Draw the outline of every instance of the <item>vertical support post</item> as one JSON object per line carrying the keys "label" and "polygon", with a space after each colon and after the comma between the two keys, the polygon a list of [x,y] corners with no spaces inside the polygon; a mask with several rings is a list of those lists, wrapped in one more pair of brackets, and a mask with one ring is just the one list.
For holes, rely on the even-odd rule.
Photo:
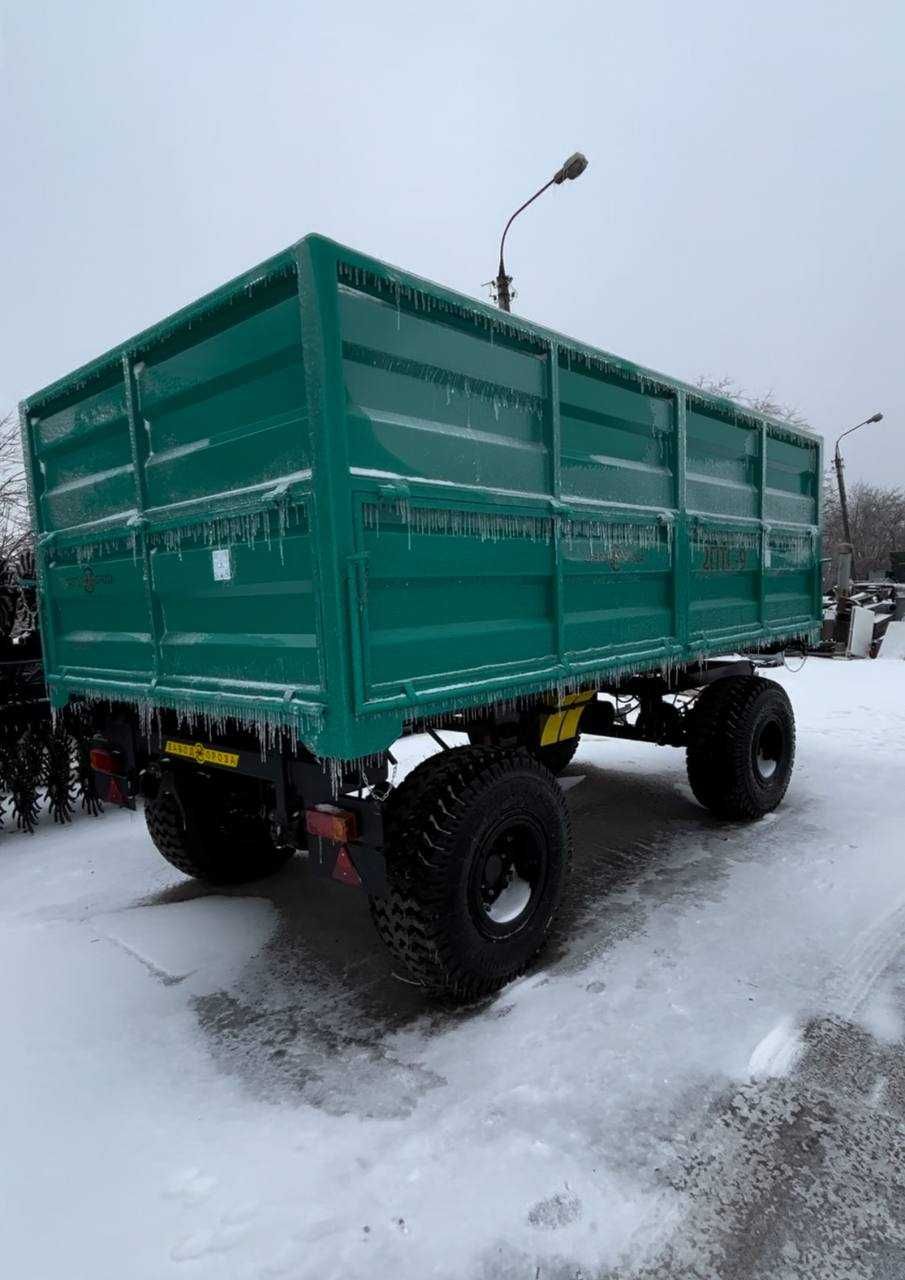
{"label": "vertical support post", "polygon": [[338,260],[334,245],[309,236],[296,247],[303,362],[309,418],[312,471],[312,523],[318,617],[320,679],[331,708],[341,709],[340,718],[331,714],[328,726],[330,738],[318,747],[324,755],[345,757],[351,754],[355,698],[348,616],[350,558],[356,554],[350,486],[337,280]]}
{"label": "vertical support post", "polygon": [[559,343],[551,341],[548,348],[547,359],[548,363],[546,384],[548,409],[548,437],[551,463],[549,474],[553,500],[551,517],[553,537],[555,634],[557,662],[562,666],[567,666],[566,652],[564,567],[562,557],[562,517],[560,507],[562,492],[562,452],[559,371]]}
{"label": "vertical support post", "polygon": [[674,435],[674,498],[676,513],[673,532],[674,542],[672,562],[673,609],[673,624],[676,641],[684,651],[688,647],[690,593],[692,560],[689,542],[690,525],[687,514],[687,399],[685,390],[680,389],[676,391]]}
{"label": "vertical support post", "polygon": [[815,529],[812,541],[814,558],[813,571],[813,612],[815,617],[822,620],[823,613],[822,550],[823,505],[823,443],[819,439],[815,445],[815,467],[812,478],[815,489],[814,498],[814,521]]}
{"label": "vertical support post", "polygon": [[549,426],[549,435],[551,459],[551,480],[553,497],[558,502],[562,497],[562,457],[559,356],[560,348],[557,342],[551,341],[549,345],[548,360],[547,392],[549,404],[550,421]]}
{"label": "vertical support post", "polygon": [[844,463],[837,440],[834,462],[836,472],[840,503],[840,509],[845,541],[849,548],[851,577],[854,577],[856,572],[854,547],[851,534],[847,493],[844,476]]}
{"label": "vertical support post", "polygon": [[768,437],[766,423],[761,423],[759,429],[759,470],[758,493],[758,516],[760,523],[760,556],[758,590],[758,616],[762,631],[766,631],[768,626],[767,617],[768,574],[770,562],[770,528],[766,521],[767,508],[766,504],[767,490],[767,443]]}
{"label": "vertical support post", "polygon": [[139,418],[139,399],[135,379],[133,358],[125,352],[122,358],[125,399],[133,472],[135,501],[137,516],[134,527],[134,536],[137,541],[136,556],[140,558],[149,630],[151,638],[152,683],[156,683],[162,673],[162,655],[161,644],[164,624],[158,600],[153,588],[153,571],[145,515],[147,500],[144,464],[149,452],[147,439]]}
{"label": "vertical support post", "polygon": [[[19,411],[22,448],[31,527],[34,535],[34,548],[37,608],[46,677],[58,675],[53,630],[50,624],[51,603],[48,582],[47,564],[54,535],[44,531],[43,482],[34,447],[34,425],[30,420],[29,405],[23,401]],[[48,689],[52,708],[57,709],[66,705],[67,695],[60,697],[57,686],[48,681]]]}
{"label": "vertical support post", "polygon": [[495,281],[496,291],[496,299],[498,307],[508,314],[511,310],[511,299],[510,286],[512,282],[512,278],[506,274],[505,268],[501,256],[498,274]]}

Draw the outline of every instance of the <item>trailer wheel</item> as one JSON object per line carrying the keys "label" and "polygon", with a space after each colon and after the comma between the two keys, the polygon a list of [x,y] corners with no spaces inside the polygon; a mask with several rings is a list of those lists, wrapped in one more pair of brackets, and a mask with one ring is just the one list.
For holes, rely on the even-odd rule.
{"label": "trailer wheel", "polygon": [[152,841],[164,858],[184,874],[212,885],[238,884],[263,878],[277,871],[291,856],[291,850],[274,845],[266,821],[239,797],[214,780],[194,777],[181,780],[178,793],[171,781],[165,780],[153,797],[146,799],[144,809],[147,828]]}
{"label": "trailer wheel", "polygon": [[[553,775],[558,775],[564,771],[571,762],[579,746],[580,734],[553,744],[542,746],[536,741],[536,733],[530,741],[527,734],[520,734],[518,746],[534,755]],[[472,727],[468,729],[469,738],[473,745],[485,745],[493,743],[488,731],[485,727]]]}
{"label": "trailer wheel", "polygon": [[385,812],[388,891],[384,897],[371,899],[372,918],[383,941],[419,984],[433,992],[467,1000],[485,996],[519,974],[542,945],[559,904],[571,857],[571,833],[564,795],[549,772],[528,751],[483,747],[459,747],[430,758],[413,771],[389,798]]}
{"label": "trailer wheel", "polygon": [[757,819],[778,807],[789,785],[795,754],[795,718],[787,694],[779,684],[756,676],[735,676],[722,679],[704,689],[691,712],[688,735],[687,766],[689,782],[698,801],[719,816],[734,819]]}

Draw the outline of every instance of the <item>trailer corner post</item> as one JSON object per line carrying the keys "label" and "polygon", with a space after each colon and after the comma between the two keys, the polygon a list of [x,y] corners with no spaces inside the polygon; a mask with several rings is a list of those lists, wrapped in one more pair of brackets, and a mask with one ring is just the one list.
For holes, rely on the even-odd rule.
{"label": "trailer corner post", "polygon": [[687,395],[684,389],[678,388],[675,398],[675,496],[676,513],[673,530],[673,555],[672,560],[673,588],[674,630],[677,643],[684,648],[688,644],[689,621],[689,585],[692,568],[692,560],[689,542],[690,524],[687,512]]}
{"label": "trailer corner post", "polygon": [[349,748],[354,709],[354,681],[351,648],[353,641],[348,625],[348,576],[355,547],[350,494],[337,282],[338,256],[335,245],[311,235],[295,246],[305,384],[308,404],[312,470],[312,523],[316,530],[314,565],[320,607],[318,621],[323,641],[318,647],[323,685],[333,707],[340,710],[341,722],[328,723],[318,744],[320,755],[342,757],[353,754]]}

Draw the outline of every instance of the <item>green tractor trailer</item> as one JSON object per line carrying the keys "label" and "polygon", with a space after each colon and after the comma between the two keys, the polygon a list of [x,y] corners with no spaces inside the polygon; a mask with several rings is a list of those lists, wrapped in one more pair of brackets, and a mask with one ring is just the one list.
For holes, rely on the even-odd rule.
{"label": "green tractor trailer", "polygon": [[[686,749],[690,784],[699,801],[723,818],[756,819],[781,802],[793,767],[795,722],[784,689],[756,673],[762,657],[817,638],[821,616],[819,523],[821,442],[811,434],[582,344],[313,235],[26,400],[21,411],[36,538],[40,620],[50,702],[91,715],[94,781],[105,800],[132,806],[141,795],[151,840],[176,868],[214,884],[256,880],[302,849],[314,871],[366,890],[379,934],[419,984],[466,998],[489,992],[522,970],[541,944],[559,903],[572,852],[565,799],[554,774],[567,765],[582,733],[647,740]],[[394,743],[413,732],[432,732],[444,747],[396,783]],[[466,733],[470,745],[450,747],[443,731]]]}

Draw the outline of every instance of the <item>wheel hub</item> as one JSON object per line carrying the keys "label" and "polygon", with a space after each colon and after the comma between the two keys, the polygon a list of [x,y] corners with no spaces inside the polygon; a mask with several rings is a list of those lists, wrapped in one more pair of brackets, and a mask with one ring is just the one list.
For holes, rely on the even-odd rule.
{"label": "wheel hub", "polygon": [[781,725],[776,721],[768,721],[763,727],[755,740],[753,753],[755,768],[760,778],[766,782],[772,779],[779,767],[784,751],[784,735]]}
{"label": "wheel hub", "polygon": [[472,899],[472,908],[480,927],[486,932],[498,935],[517,931],[529,917],[544,878],[545,862],[542,843],[537,833],[524,824],[511,824],[489,839],[477,862],[476,892]]}

